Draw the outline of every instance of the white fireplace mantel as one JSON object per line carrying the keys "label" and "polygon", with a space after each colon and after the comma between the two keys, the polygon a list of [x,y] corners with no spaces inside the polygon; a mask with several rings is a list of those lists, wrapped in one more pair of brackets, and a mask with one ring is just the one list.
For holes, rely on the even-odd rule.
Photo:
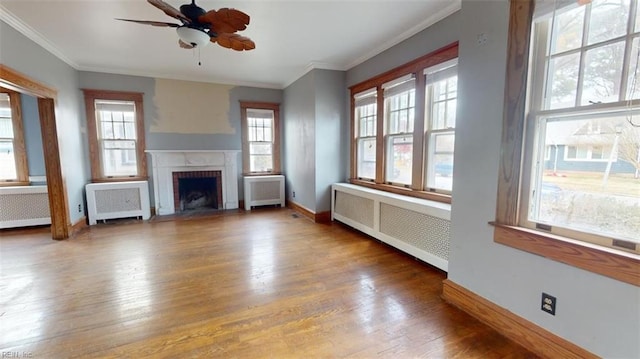
{"label": "white fireplace mantel", "polygon": [[238,185],[237,158],[240,151],[234,150],[225,150],[221,151],[211,150],[146,150],[152,157],[153,182],[156,211],[157,215],[167,215],[175,213],[173,183],[172,172],[197,171],[222,171],[222,192],[224,209],[238,209]]}

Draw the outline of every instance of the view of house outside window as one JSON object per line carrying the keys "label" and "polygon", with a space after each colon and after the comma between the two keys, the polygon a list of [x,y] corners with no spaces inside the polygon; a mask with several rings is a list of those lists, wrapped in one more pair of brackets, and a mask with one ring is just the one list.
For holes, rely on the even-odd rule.
{"label": "view of house outside window", "polygon": [[529,81],[533,83],[531,94],[529,151],[530,174],[524,181],[529,181],[524,210],[526,214],[523,225],[592,242],[611,245],[611,239],[640,243],[640,119],[640,89],[638,65],[640,29],[637,0],[594,0],[587,4],[556,2],[556,8],[535,14],[531,64],[533,71]]}

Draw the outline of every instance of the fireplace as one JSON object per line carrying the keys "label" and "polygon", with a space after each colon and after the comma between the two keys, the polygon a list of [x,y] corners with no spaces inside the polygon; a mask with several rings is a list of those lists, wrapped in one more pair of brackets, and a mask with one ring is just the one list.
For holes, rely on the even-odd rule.
{"label": "fireplace", "polygon": [[174,185],[174,173],[198,172],[200,177],[203,173],[217,172],[216,189],[217,209],[238,209],[238,173],[237,160],[241,151],[229,150],[220,151],[216,150],[146,150],[152,156],[152,172],[154,203],[157,215],[169,215],[180,211],[179,185]]}
{"label": "fireplace", "polygon": [[223,203],[222,192],[222,171],[182,171],[180,172],[172,172],[174,201],[174,207],[176,212],[201,209],[220,209],[219,203]]}

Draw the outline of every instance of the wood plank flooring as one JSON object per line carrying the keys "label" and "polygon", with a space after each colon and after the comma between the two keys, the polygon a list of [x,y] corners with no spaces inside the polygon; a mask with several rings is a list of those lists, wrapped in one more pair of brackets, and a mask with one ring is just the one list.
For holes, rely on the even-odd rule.
{"label": "wood plank flooring", "polygon": [[355,357],[407,358],[531,358],[535,356],[440,298],[444,273],[340,224],[315,224],[287,209],[270,209],[202,216],[185,220],[106,224],[90,227],[71,240],[53,242],[47,229],[0,230],[0,352],[26,354],[33,358],[146,358],[254,358]]}

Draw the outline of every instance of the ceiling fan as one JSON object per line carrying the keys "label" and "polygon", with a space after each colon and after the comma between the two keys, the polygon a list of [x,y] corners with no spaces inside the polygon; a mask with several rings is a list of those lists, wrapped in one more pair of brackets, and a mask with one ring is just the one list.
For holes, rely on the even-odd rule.
{"label": "ceiling fan", "polygon": [[231,8],[224,8],[206,11],[195,4],[195,0],[181,6],[179,10],[162,0],[146,0],[152,5],[161,10],[166,14],[180,21],[180,24],[166,22],[124,19],[115,19],[125,21],[160,27],[171,27],[176,29],[179,38],[178,42],[181,47],[187,49],[200,48],[211,42],[218,43],[220,46],[238,51],[246,51],[255,49],[255,43],[247,37],[235,33],[239,31],[245,30],[250,20],[250,16],[241,11]]}

